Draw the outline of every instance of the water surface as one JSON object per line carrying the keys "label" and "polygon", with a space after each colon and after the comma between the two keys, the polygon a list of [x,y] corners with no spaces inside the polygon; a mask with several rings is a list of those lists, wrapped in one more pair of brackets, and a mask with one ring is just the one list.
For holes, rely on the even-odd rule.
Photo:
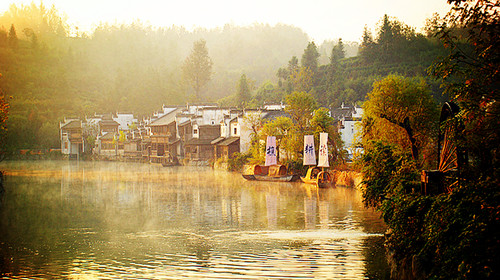
{"label": "water surface", "polygon": [[0,276],[9,279],[27,278],[32,279],[60,278],[79,279],[284,279],[388,279],[383,246],[384,225],[377,213],[363,207],[360,194],[357,190],[341,187],[322,189],[300,183],[270,183],[245,181],[239,174],[198,167],[162,167],[137,163],[56,161],[17,161],[0,163],[0,170],[6,171],[5,192],[0,199]]}

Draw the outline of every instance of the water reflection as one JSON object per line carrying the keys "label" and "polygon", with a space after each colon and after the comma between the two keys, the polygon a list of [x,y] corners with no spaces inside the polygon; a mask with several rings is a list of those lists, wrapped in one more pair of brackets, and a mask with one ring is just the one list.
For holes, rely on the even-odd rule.
{"label": "water reflection", "polygon": [[203,168],[182,167],[164,168],[145,164],[101,162],[6,162],[0,166],[9,175],[5,186],[6,190],[0,210],[0,275],[9,278],[110,278],[114,279],[141,278],[236,278],[241,279],[286,278],[387,279],[381,235],[385,226],[373,211],[363,208],[359,192],[345,188],[318,189],[306,184],[246,182],[237,174]]}

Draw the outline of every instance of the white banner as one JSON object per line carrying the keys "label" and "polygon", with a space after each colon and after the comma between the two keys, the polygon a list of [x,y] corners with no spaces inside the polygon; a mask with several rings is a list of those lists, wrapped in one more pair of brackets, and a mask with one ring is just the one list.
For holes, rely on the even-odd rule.
{"label": "white banner", "polygon": [[328,133],[320,133],[320,142],[318,160],[318,167],[329,167],[328,152],[328,148],[327,144],[328,138]]}
{"label": "white banner", "polygon": [[303,161],[303,165],[316,165],[316,160],[314,142],[314,136],[312,135],[305,135],[304,138],[304,144]]}
{"label": "white banner", "polygon": [[276,137],[274,136],[267,136],[266,149],[265,166],[277,165],[277,160],[276,141]]}

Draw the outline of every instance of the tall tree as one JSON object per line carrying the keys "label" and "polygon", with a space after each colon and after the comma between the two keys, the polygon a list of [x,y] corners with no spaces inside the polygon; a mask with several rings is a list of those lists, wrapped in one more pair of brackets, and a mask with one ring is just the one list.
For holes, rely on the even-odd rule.
{"label": "tall tree", "polygon": [[16,48],[18,44],[18,39],[17,35],[16,30],[13,24],[12,23],[10,30],[9,29],[8,40],[9,44],[12,48]]}
{"label": "tall tree", "polygon": [[237,94],[239,107],[243,109],[247,105],[251,98],[250,88],[245,74],[242,74],[242,75],[238,83],[237,90]]}
{"label": "tall tree", "polygon": [[302,67],[309,68],[311,71],[316,72],[318,67],[318,60],[320,56],[317,47],[314,42],[310,42],[304,51],[304,52],[301,59],[301,63]]}
{"label": "tall tree", "polygon": [[338,41],[338,42],[332,49],[330,59],[330,64],[334,64],[338,62],[341,59],[345,58],[345,52],[343,43],[341,37]]}
{"label": "tall tree", "polygon": [[194,42],[192,50],[190,54],[185,60],[182,69],[183,78],[192,88],[194,92],[195,97],[198,101],[200,98],[201,90],[206,86],[211,79],[213,62],[209,56],[205,40],[201,39],[201,40]]}

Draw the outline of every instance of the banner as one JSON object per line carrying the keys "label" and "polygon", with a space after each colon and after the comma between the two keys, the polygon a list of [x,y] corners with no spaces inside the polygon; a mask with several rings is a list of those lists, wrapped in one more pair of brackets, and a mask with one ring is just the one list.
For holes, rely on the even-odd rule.
{"label": "banner", "polygon": [[266,149],[265,166],[277,165],[277,160],[276,141],[276,137],[274,136],[267,136]]}
{"label": "banner", "polygon": [[304,144],[303,161],[303,165],[316,165],[316,160],[314,144],[314,136],[312,135],[305,135],[304,138]]}
{"label": "banner", "polygon": [[328,133],[320,133],[320,142],[318,160],[318,167],[329,167],[328,152],[328,148],[327,144],[328,138]]}

